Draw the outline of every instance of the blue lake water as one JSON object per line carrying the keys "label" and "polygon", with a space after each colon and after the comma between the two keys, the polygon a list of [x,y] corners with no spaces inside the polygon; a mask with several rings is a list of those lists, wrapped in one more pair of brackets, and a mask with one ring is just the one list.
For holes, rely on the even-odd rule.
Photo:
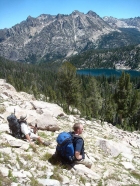
{"label": "blue lake water", "polygon": [[140,71],[130,70],[122,70],[108,69],[80,69],[82,70],[77,70],[77,74],[84,75],[100,76],[104,76],[103,75],[108,77],[113,75],[119,77],[122,73],[124,71],[126,73],[130,74],[130,76],[135,77],[140,77]]}

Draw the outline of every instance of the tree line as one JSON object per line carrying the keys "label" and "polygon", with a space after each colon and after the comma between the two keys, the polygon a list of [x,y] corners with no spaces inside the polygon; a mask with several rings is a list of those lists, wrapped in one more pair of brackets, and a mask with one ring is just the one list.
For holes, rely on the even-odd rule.
{"label": "tree line", "polygon": [[97,77],[81,75],[77,75],[75,66],[68,62],[65,62],[60,66],[55,69],[53,65],[51,64],[36,65],[14,62],[12,62],[1,57],[0,58],[0,78],[6,79],[8,83],[12,84],[16,89],[18,91],[24,91],[28,93],[33,94],[38,99],[40,99],[42,93],[44,96],[43,101],[47,101],[51,102],[56,103],[62,107],[66,113],[70,113],[72,107],[72,113],[74,108],[77,108],[80,112],[81,117],[84,117],[89,120],[93,118],[100,119],[102,122],[107,121],[120,128],[131,131],[140,129],[140,78],[135,78],[131,79],[129,74],[124,73],[118,78],[112,76],[108,78],[104,76]]}

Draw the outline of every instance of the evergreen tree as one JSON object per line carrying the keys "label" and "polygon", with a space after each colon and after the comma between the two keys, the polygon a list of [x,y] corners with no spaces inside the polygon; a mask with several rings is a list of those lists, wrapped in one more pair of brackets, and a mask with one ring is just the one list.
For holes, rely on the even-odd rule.
{"label": "evergreen tree", "polygon": [[131,106],[132,94],[132,83],[130,81],[130,75],[123,72],[120,78],[119,79],[119,80],[116,90],[115,94],[114,99],[117,105],[118,123],[119,124],[123,127],[123,121],[124,119],[129,117],[129,111]]}
{"label": "evergreen tree", "polygon": [[69,111],[69,107],[70,105],[77,106],[78,106],[80,95],[80,88],[78,78],[76,76],[76,69],[71,63],[67,62],[66,62],[59,68],[58,73],[58,80],[57,80],[59,91],[60,89],[63,100],[65,100],[67,105],[67,111]]}
{"label": "evergreen tree", "polygon": [[102,100],[100,92],[97,81],[94,77],[90,77],[89,84],[88,82],[86,93],[86,103],[85,103],[87,106],[88,114],[91,114],[92,117],[94,117],[98,118],[100,109],[101,109],[102,104]]}

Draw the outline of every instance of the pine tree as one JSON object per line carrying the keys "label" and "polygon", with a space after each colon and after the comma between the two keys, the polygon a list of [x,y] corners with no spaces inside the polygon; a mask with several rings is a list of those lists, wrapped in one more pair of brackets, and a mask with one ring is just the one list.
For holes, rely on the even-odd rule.
{"label": "pine tree", "polygon": [[62,99],[66,101],[67,107],[67,111],[69,111],[69,106],[71,105],[78,106],[80,95],[80,88],[79,84],[78,79],[76,76],[76,69],[71,63],[67,62],[66,62],[59,68],[58,75],[58,79],[57,81],[59,90],[61,91]]}
{"label": "pine tree", "polygon": [[129,113],[131,105],[132,91],[132,83],[130,81],[130,75],[123,72],[120,78],[119,79],[119,80],[116,90],[115,94],[114,99],[117,105],[118,122],[118,124],[120,124],[123,128],[123,121],[124,119],[129,117]]}
{"label": "pine tree", "polygon": [[94,77],[90,77],[90,78],[89,82],[87,86],[86,97],[87,97],[86,100],[86,104],[88,108],[87,111],[88,109],[88,114],[92,113],[91,114],[91,116],[94,117],[98,118],[100,109],[101,109],[102,104],[102,100],[100,92],[96,79]]}

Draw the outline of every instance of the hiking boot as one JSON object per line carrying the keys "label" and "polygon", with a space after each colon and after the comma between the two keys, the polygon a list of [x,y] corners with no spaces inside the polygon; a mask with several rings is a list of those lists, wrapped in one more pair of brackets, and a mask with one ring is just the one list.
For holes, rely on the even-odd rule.
{"label": "hiking boot", "polygon": [[49,141],[45,141],[47,142],[43,142],[43,145],[48,146],[51,144]]}

